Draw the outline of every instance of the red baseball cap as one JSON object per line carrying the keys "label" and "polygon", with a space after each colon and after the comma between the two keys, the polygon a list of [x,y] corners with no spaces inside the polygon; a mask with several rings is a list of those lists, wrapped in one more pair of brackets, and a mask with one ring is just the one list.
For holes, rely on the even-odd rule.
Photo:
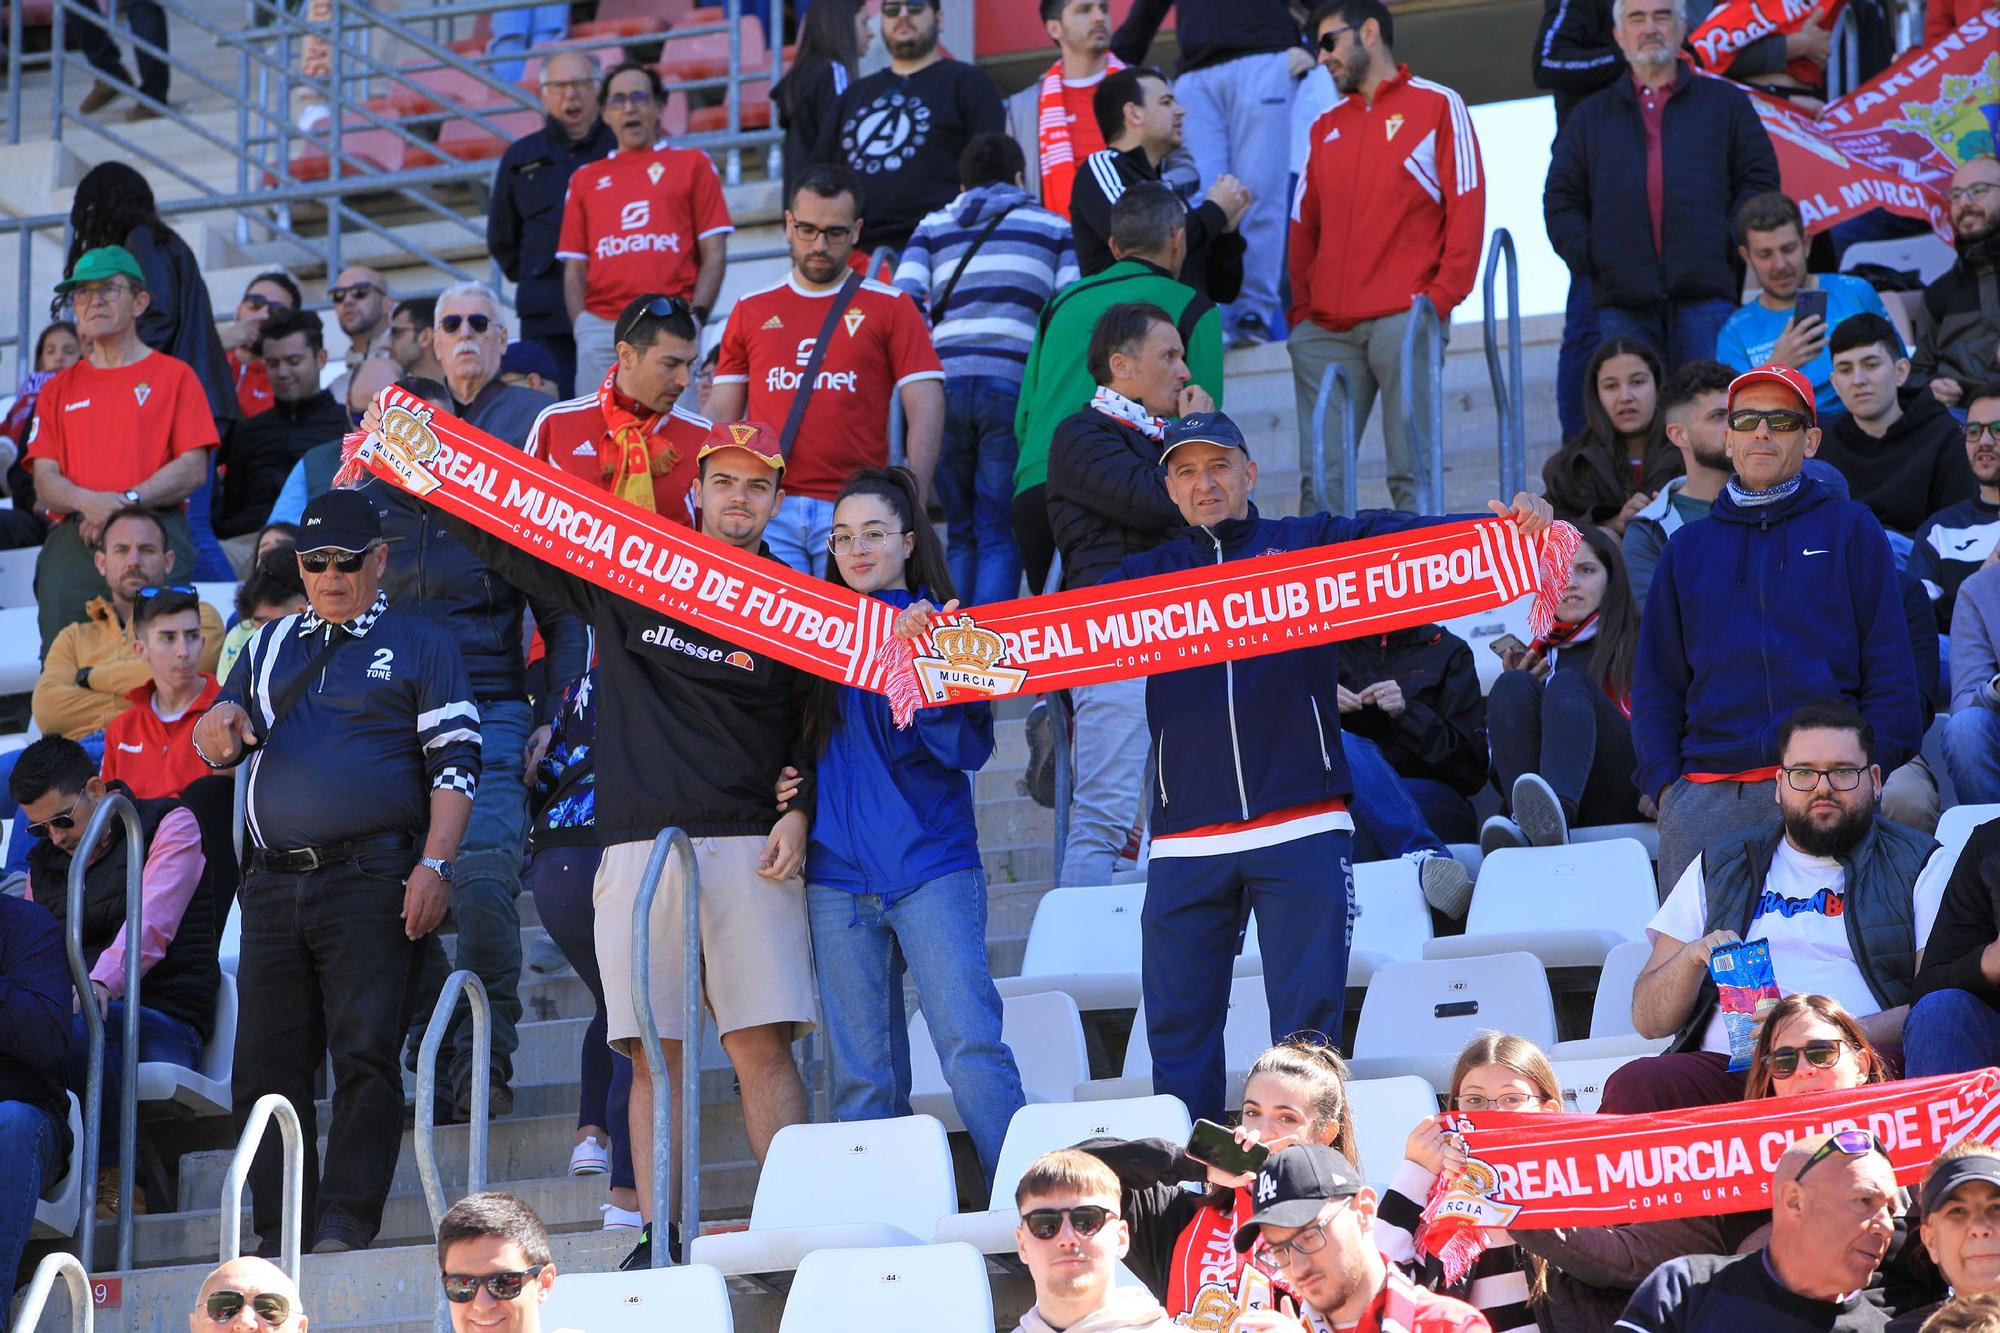
{"label": "red baseball cap", "polygon": [[1728,404],[1732,409],[1739,393],[1746,387],[1759,383],[1779,384],[1795,393],[1800,399],[1809,425],[1816,425],[1816,395],[1810,380],[1795,368],[1778,364],[1768,364],[1741,374],[1731,381],[1728,390]]}
{"label": "red baseball cap", "polygon": [[698,463],[716,452],[727,449],[740,449],[751,454],[775,470],[782,472],[786,466],[786,460],[780,447],[778,433],[762,423],[744,421],[713,424],[697,453]]}

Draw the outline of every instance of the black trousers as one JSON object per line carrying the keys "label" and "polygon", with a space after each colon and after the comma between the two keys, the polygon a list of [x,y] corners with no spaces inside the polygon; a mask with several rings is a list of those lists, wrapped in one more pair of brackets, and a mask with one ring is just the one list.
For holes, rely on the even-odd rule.
{"label": "black trousers", "polygon": [[1487,726],[1494,770],[1503,800],[1510,800],[1516,778],[1531,771],[1543,777],[1561,800],[1572,823],[1581,827],[1638,820],[1638,793],[1631,778],[1637,766],[1628,719],[1603,691],[1577,672],[1557,670],[1543,683],[1525,671],[1503,671],[1488,695]]}
{"label": "black trousers", "polygon": [[1017,545],[1021,554],[1030,595],[1039,595],[1044,591],[1050,569],[1056,554],[1055,542],[1047,514],[1047,486],[1042,482],[1016,495],[1013,508],[1013,520]]}
{"label": "black trousers", "polygon": [[[72,10],[69,31],[75,33],[75,44],[94,68],[106,75],[130,82],[113,37],[110,17],[101,23],[77,16]],[[132,35],[164,51],[168,49],[168,30],[165,14],[158,0],[121,0]],[[139,75],[138,88],[149,97],[164,103],[168,97],[170,68],[167,62],[141,49],[134,49]]]}
{"label": "black trousers", "polygon": [[[239,1134],[257,1098],[269,1092],[285,1096],[298,1112],[305,1138],[304,1243],[334,1235],[363,1246],[378,1233],[401,1141],[404,1103],[399,1050],[409,1020],[410,984],[416,953],[401,920],[405,881],[416,853],[385,851],[298,874],[250,869],[239,890],[243,933],[239,971],[240,1011],[233,1083],[235,1120]],[[270,1249],[280,1237],[283,1163],[277,1134],[267,1134],[250,1174],[254,1229]],[[322,1180],[314,1097],[315,1074],[329,1052],[333,1069],[332,1114]]]}

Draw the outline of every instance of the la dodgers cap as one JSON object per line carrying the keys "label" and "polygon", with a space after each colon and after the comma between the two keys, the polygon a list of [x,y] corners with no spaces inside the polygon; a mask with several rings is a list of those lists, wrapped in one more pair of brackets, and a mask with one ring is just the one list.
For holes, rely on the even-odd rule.
{"label": "la dodgers cap", "polygon": [[1321,1144],[1297,1144],[1269,1157],[1261,1168],[1251,1193],[1258,1210],[1237,1230],[1234,1242],[1237,1252],[1247,1252],[1256,1241],[1264,1225],[1290,1229],[1311,1225],[1328,1200],[1355,1195],[1365,1184],[1355,1167],[1337,1149]]}

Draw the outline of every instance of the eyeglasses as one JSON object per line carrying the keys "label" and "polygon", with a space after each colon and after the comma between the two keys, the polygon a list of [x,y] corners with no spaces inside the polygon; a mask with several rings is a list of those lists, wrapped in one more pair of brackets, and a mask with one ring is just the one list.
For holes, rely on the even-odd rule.
{"label": "eyeglasses", "polygon": [[537,1265],[528,1269],[480,1275],[441,1274],[442,1286],[447,1300],[455,1304],[466,1304],[474,1300],[480,1287],[484,1286],[497,1301],[512,1301],[518,1297],[527,1283],[540,1275],[547,1265]]}
{"label": "eyeglasses", "polygon": [[242,304],[258,310],[274,309],[289,310],[293,308],[287,301],[275,300],[258,293],[245,293],[241,300]]}
{"label": "eyeglasses", "polygon": [[453,314],[443,316],[438,319],[438,327],[448,335],[457,333],[462,325],[469,325],[474,335],[482,335],[486,333],[493,322],[492,318],[484,314],[459,315]]}
{"label": "eyeglasses", "polygon": [[1977,443],[1983,438],[1989,438],[2000,444],[2000,420],[1977,422],[1968,420],[1966,424],[1966,438],[1969,443]]}
{"label": "eyeglasses", "polygon": [[614,331],[614,342],[629,342],[641,319],[649,316],[655,319],[668,319],[678,315],[693,319],[693,307],[686,299],[676,296],[655,295],[644,306],[629,315],[629,323],[622,322]]}
{"label": "eyeglasses", "polygon": [[1801,1056],[1809,1067],[1822,1070],[1832,1068],[1839,1058],[1843,1048],[1850,1044],[1843,1039],[1815,1039],[1798,1047],[1786,1046],[1773,1048],[1769,1054],[1769,1067],[1774,1078],[1789,1079],[1798,1072]]}
{"label": "eyeglasses", "polygon": [[834,554],[845,554],[850,551],[867,552],[883,549],[892,537],[904,535],[903,530],[865,529],[857,534],[837,533],[828,538],[828,550]]}
{"label": "eyeglasses", "polygon": [[1288,1241],[1275,1243],[1262,1240],[1260,1235],[1259,1248],[1271,1267],[1281,1269],[1287,1267],[1295,1255],[1303,1256],[1317,1253],[1324,1249],[1329,1239],[1326,1228],[1333,1219],[1329,1215],[1302,1229]]}
{"label": "eyeglasses", "polygon": [[1320,34],[1317,40],[1318,47],[1322,52],[1331,53],[1338,49],[1340,35],[1349,32],[1358,31],[1358,25],[1344,25],[1326,31]]}
{"label": "eyeglasses", "polygon": [[1727,421],[1730,430],[1743,433],[1754,432],[1760,424],[1767,424],[1772,434],[1788,434],[1804,430],[1809,422],[1802,412],[1786,409],[1741,409],[1730,411]]}
{"label": "eyeglasses", "polygon": [[174,593],[190,595],[195,595],[198,590],[193,584],[177,584],[144,587],[139,590],[137,595],[142,598],[150,599],[165,593]]}
{"label": "eyeglasses", "polygon": [[75,813],[84,798],[84,793],[80,791],[68,810],[53,816],[45,822],[26,824],[26,831],[31,838],[39,840],[47,840],[51,829],[66,830],[76,827]]}
{"label": "eyeglasses", "polygon": [[561,81],[542,81],[539,86],[543,92],[554,90],[565,94],[573,91],[586,92],[596,86],[596,79],[584,78]]}
{"label": "eyeglasses", "polygon": [[607,107],[612,109],[644,107],[655,100],[651,91],[639,91],[615,93],[604,99]]}
{"label": "eyeglasses", "polygon": [[893,18],[908,14],[913,16],[921,13],[930,7],[929,0],[883,0],[879,12],[883,18]]}
{"label": "eyeglasses", "polygon": [[358,299],[365,297],[369,292],[386,292],[378,285],[364,282],[342,287],[329,288],[327,294],[330,302],[337,305],[343,303],[351,298]]}
{"label": "eyeglasses", "polygon": [[1949,201],[1953,204],[1983,198],[1988,194],[2000,189],[2000,184],[1989,182],[1978,182],[1966,186],[1953,188],[1948,191]]}
{"label": "eyeglasses", "polygon": [[130,283],[108,281],[100,283],[86,284],[71,288],[67,294],[69,301],[79,310],[88,305],[108,301],[121,294],[135,290]]}
{"label": "eyeglasses", "polygon": [[375,548],[371,546],[359,552],[339,552],[326,550],[298,553],[297,557],[301,567],[308,573],[319,574],[325,573],[331,567],[343,573],[354,573],[361,569],[368,555]]}
{"label": "eyeglasses", "polygon": [[1829,769],[1818,769],[1807,767],[1786,767],[1781,769],[1791,790],[1804,793],[1815,791],[1824,777],[1831,790],[1838,792],[1852,791],[1858,787],[1862,776],[1868,769],[1856,767],[1840,767]]}
{"label": "eyeglasses", "polygon": [[291,1307],[289,1298],[280,1292],[262,1293],[247,1298],[244,1293],[233,1290],[221,1289],[211,1293],[204,1303],[205,1312],[211,1321],[218,1324],[225,1324],[235,1319],[247,1303],[262,1322],[273,1327],[281,1325],[289,1318]]}
{"label": "eyeglasses", "polygon": [[1802,1181],[1805,1175],[1822,1160],[1837,1151],[1851,1157],[1864,1156],[1871,1152],[1880,1153],[1887,1159],[1888,1155],[1878,1139],[1869,1131],[1857,1129],[1837,1131],[1809,1157],[1794,1180]]}
{"label": "eyeglasses", "polygon": [[819,227],[793,218],[791,225],[798,239],[809,245],[821,238],[825,239],[830,246],[837,246],[848,242],[854,234],[854,228],[850,226]]}
{"label": "eyeglasses", "polygon": [[1112,1209],[1098,1205],[1080,1205],[1072,1208],[1046,1208],[1034,1209],[1022,1214],[1022,1224],[1034,1238],[1045,1241],[1054,1240],[1059,1233],[1066,1218],[1076,1234],[1084,1239],[1093,1236],[1109,1221],[1118,1217]]}
{"label": "eyeglasses", "polygon": [[1531,1103],[1536,1103],[1544,1100],[1538,1094],[1520,1093],[1508,1093],[1498,1097],[1490,1098],[1476,1094],[1460,1095],[1455,1098],[1457,1109],[1469,1112],[1492,1110],[1514,1112]]}

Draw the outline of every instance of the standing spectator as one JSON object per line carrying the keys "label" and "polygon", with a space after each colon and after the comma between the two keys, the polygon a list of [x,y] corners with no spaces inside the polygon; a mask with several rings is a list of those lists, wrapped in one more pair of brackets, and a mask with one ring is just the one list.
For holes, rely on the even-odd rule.
{"label": "standing spectator", "polygon": [[[1993,1316],[2000,1315],[2000,1192],[2000,1156],[1991,1144],[1975,1139],[1961,1140],[1937,1155],[1916,1191],[1921,1203],[1921,1240],[1947,1287],[1950,1300],[1982,1298],[1994,1303],[1984,1308],[1985,1323],[1965,1326],[1991,1329]],[[1890,1333],[1917,1333],[1930,1317],[1948,1304],[1942,1299],[1933,1305],[1907,1312],[1889,1324]]]}
{"label": "standing spectator", "polygon": [[[1292,102],[1295,82],[1311,67],[1292,8],[1279,0],[1180,0],[1177,31],[1180,53],[1174,92],[1188,118],[1187,141],[1200,180],[1240,183],[1245,200],[1230,211],[1244,243],[1241,295],[1225,296],[1227,336],[1231,347],[1267,341],[1280,310],[1279,290],[1285,241],[1286,158],[1272,151],[1271,136]],[[1119,58],[1133,65],[1142,64],[1172,0],[1138,0],[1110,43]]]}
{"label": "standing spectator", "polygon": [[1616,337],[1605,340],[1591,357],[1585,375],[1585,430],[1567,441],[1543,466],[1544,490],[1559,517],[1600,527],[1616,538],[1622,538],[1628,521],[1646,508],[1683,470],[1683,458],[1667,437],[1659,401],[1662,366],[1650,345],[1636,338]]}
{"label": "standing spectator", "polygon": [[197,718],[214,703],[221,686],[201,665],[208,652],[203,623],[203,606],[190,586],[145,589],[132,612],[133,650],[148,669],[152,678],[127,696],[132,706],[112,719],[105,728],[100,776],[108,783],[117,781],[142,800],[179,796],[187,785],[209,774],[189,741]]}
{"label": "standing spectator", "polygon": [[797,51],[787,59],[787,71],[770,93],[785,135],[782,149],[784,198],[791,198],[804,171],[814,164],[838,160],[839,101],[856,78],[859,61],[871,42],[868,7],[859,0],[829,0],[805,8],[798,19]]}
{"label": "standing spectator", "polygon": [[1658,393],[1657,411],[1668,441],[1679,452],[1685,473],[1663,483],[1646,505],[1627,517],[1621,549],[1636,611],[1642,612],[1657,564],[1669,538],[1684,525],[1706,517],[1732,473],[1726,439],[1728,389],[1737,372],[1711,359],[1702,358],[1690,361],[1668,376]]}
{"label": "standing spectator", "polygon": [[274,313],[300,310],[303,302],[302,292],[289,274],[276,270],[257,275],[247,286],[237,308],[235,319],[221,330],[220,336],[234,380],[237,403],[243,421],[268,409],[272,402],[270,379],[257,349],[258,336],[265,319]]}
{"label": "standing spectator", "polygon": [[1344,642],[1337,695],[1344,741],[1360,737],[1376,745],[1418,805],[1428,828],[1445,842],[1474,842],[1479,835],[1470,800],[1486,783],[1488,761],[1481,687],[1466,641],[1439,625],[1428,624]]}
{"label": "standing spectator", "polygon": [[611,374],[591,392],[543,409],[530,431],[524,451],[681,525],[693,527],[692,499],[696,486],[696,455],[710,428],[710,421],[692,411],[692,394],[688,392],[697,336],[694,311],[682,298],[654,294],[637,297],[624,308],[612,330],[616,361]]}
{"label": "standing spectator", "polygon": [[1913,535],[1932,513],[1975,497],[1979,490],[1968,465],[1964,435],[1951,412],[1922,390],[1909,392],[1906,405],[1901,389],[1910,371],[1897,330],[1884,315],[1856,315],[1835,327],[1830,343],[1833,383],[1846,410],[1831,421],[1816,457],[1840,470],[1854,499],[1869,507],[1886,531],[1900,567],[1907,562],[1913,547]]}
{"label": "standing spectator", "polygon": [[1633,680],[1633,731],[1639,792],[1655,800],[1660,832],[1658,867],[1663,894],[1712,839],[1768,820],[1777,772],[1780,700],[1843,697],[1858,707],[1877,738],[1876,760],[1886,772],[1907,763],[1921,748],[1920,697],[1893,556],[1872,514],[1801,469],[1819,443],[1810,382],[1790,367],[1765,367],[1740,376],[1730,384],[1727,443],[1735,471],[1706,523],[1683,528],[1668,541],[1654,577]]}
{"label": "standing spectator", "polygon": [[[1388,487],[1394,508],[1415,511],[1418,466],[1401,401],[1402,345],[1415,296],[1428,298],[1448,339],[1452,311],[1471,292],[1483,249],[1485,186],[1479,147],[1464,100],[1449,88],[1415,76],[1393,54],[1393,20],[1382,0],[1326,0],[1314,10],[1311,28],[1341,99],[1313,125],[1311,154],[1293,207],[1290,241],[1291,308],[1288,316],[1303,488],[1313,475],[1313,425],[1320,382],[1328,364],[1342,365],[1352,388],[1357,432],[1364,430],[1379,391],[1384,401],[1383,432],[1388,459]],[[1345,458],[1328,457],[1328,497],[1341,497]]]}
{"label": "standing spectator", "polygon": [[1218,406],[1224,401],[1223,344],[1218,308],[1177,278],[1187,253],[1188,211],[1166,185],[1146,182],[1126,191],[1112,210],[1111,243],[1116,262],[1099,273],[1064,287],[1044,308],[1024,373],[1013,425],[1020,452],[1014,476],[1013,526],[1031,592],[1043,591],[1056,549],[1046,500],[1050,443],[1061,422],[1088,405],[1097,386],[1086,355],[1098,320],[1114,304],[1147,304],[1167,312],[1181,340],[1191,380]]}
{"label": "standing spectator", "polygon": [[1012,527],[1013,485],[1019,451],[1014,425],[1018,398],[1040,317],[1055,294],[1078,277],[1069,224],[1063,216],[1035,204],[1023,187],[1025,161],[1019,144],[1002,133],[975,136],[961,160],[962,193],[951,205],[924,218],[904,250],[894,280],[927,311],[945,374],[945,427],[934,485],[950,532],[949,557],[955,583],[976,606],[1013,597],[1020,590],[1021,562]]}
{"label": "standing spectator", "polygon": [[[138,102],[127,110],[125,120],[138,123],[166,114],[172,65],[166,55],[170,43],[165,11],[159,0],[129,0],[123,8],[134,40],[134,58],[139,71]],[[120,85],[133,86],[114,39],[112,21],[94,8],[78,14],[74,43],[99,75],[77,106],[79,115],[93,115],[125,92]]]}
{"label": "standing spectator", "polygon": [[[397,369],[394,378],[424,378],[441,381],[446,377],[437,355],[436,297],[418,297],[398,301],[392,311],[385,341],[386,358]],[[364,396],[372,398],[372,392]]]}
{"label": "standing spectator", "polygon": [[329,387],[337,398],[345,398],[348,380],[362,363],[370,357],[391,355],[386,333],[391,313],[389,293],[385,277],[378,271],[365,265],[351,265],[342,269],[327,289],[327,297],[339,326],[348,339],[344,370]]}
{"label": "standing spectator", "polygon": [[1963,399],[1967,413],[1964,434],[1965,456],[1977,490],[1973,496],[1938,510],[1925,520],[1914,540],[1907,570],[1921,581],[1934,606],[1940,635],[1950,633],[1958,588],[2000,549],[2000,380],[1968,385]]}
{"label": "standing spectator", "polygon": [[40,392],[55,375],[83,358],[75,324],[63,319],[47,325],[36,339],[32,369],[24,374],[13,399],[0,423],[0,474],[11,506],[0,513],[0,549],[17,549],[41,545],[49,525],[36,506],[32,477],[22,456],[32,430]]}
{"label": "standing spectator", "polygon": [[557,1279],[557,1270],[545,1225],[532,1209],[516,1196],[498,1190],[467,1195],[452,1206],[437,1223],[437,1260],[454,1333],[541,1333],[541,1309]]}
{"label": "standing spectator", "polygon": [[1106,145],[1094,111],[1094,92],[1108,73],[1125,67],[1124,61],[1110,54],[1109,0],[1040,0],[1039,12],[1045,30],[1058,47],[1059,57],[1040,77],[1007,99],[1008,132],[1022,149],[1025,169],[1024,187],[1049,210],[1065,218],[1069,217],[1072,186],[1083,162]]}
{"label": "standing spectator", "polygon": [[[1741,372],[1770,362],[1790,366],[1805,375],[1814,385],[1817,411],[1823,418],[1837,419],[1843,410],[1827,337],[1849,319],[1868,314],[1886,321],[1888,314],[1874,288],[1865,279],[1838,273],[1815,274],[1807,271],[1807,237],[1798,204],[1780,190],[1751,197],[1736,213],[1738,252],[1759,286],[1759,293],[1729,316],[1718,336],[1714,357]],[[1827,294],[1824,315],[1797,316],[1800,292],[1821,290]]]}
{"label": "standing spectator", "polygon": [[115,245],[92,251],[77,260],[58,289],[77,304],[80,331],[91,340],[90,356],[48,382],[40,396],[27,450],[39,505],[57,519],[42,546],[36,569],[36,592],[43,654],[62,628],[84,617],[89,601],[104,592],[103,575],[90,566],[110,516],[122,507],[143,506],[158,512],[177,566],[195,574],[195,541],[183,501],[206,483],[208,454],[219,440],[200,382],[187,364],[149,347],[137,332],[137,320],[151,302],[140,267],[129,252]]}
{"label": "standing spectator", "polygon": [[313,313],[281,310],[264,321],[254,348],[265,369],[273,400],[269,409],[236,426],[218,452],[224,475],[214,528],[237,576],[243,576],[253,563],[259,537],[288,472],[309,448],[343,438],[350,426],[344,407],[319,383],[326,362],[321,321]]}
{"label": "standing spectator", "polygon": [[1918,940],[1924,945],[1903,1035],[1906,1073],[1912,1077],[1977,1069],[2000,1061],[2000,860],[2000,820],[1988,820],[1975,827],[1955,861],[1934,856],[1916,886]]}
{"label": "standing spectator", "polygon": [[[938,460],[944,417],[944,375],[922,311],[898,289],[855,273],[848,264],[863,229],[863,189],[858,175],[843,166],[827,165],[804,172],[784,214],[791,267],[785,279],[737,300],[728,319],[705,415],[713,420],[781,423],[777,444],[786,464],[786,502],[763,534],[780,560],[815,577],[825,572],[834,495],[851,472],[889,463],[887,428],[892,394],[903,404],[907,461],[926,498]],[[919,0],[903,0],[909,10],[899,21],[905,33],[926,23]],[[896,115],[913,115],[914,101],[904,103]]]}
{"label": "standing spectator", "polygon": [[12,1305],[14,1281],[33,1226],[36,1204],[43,1194],[54,1190],[69,1170],[72,1143],[63,1078],[68,1051],[75,991],[68,971],[62,927],[45,908],[17,896],[0,893],[0,1149],[11,1169],[0,1175],[0,1333],[6,1329]]}
{"label": "standing spectator", "polygon": [[[239,1129],[260,1096],[273,1091],[290,1099],[305,1129],[303,1209],[316,1254],[367,1247],[378,1231],[402,1132],[401,1040],[408,1025],[417,941],[438,927],[449,905],[453,864],[481,774],[481,723],[463,663],[448,631],[392,607],[380,588],[388,553],[375,507],[354,491],[331,491],[307,505],[297,555],[312,609],[265,626],[236,664],[219,701],[197,723],[194,744],[211,768],[250,762],[245,816],[250,865],[241,885],[242,949],[238,978],[243,1000],[236,1041],[234,1099]],[[279,1238],[281,1158],[276,1143],[267,1143],[250,1168],[254,1229],[274,1249]],[[330,1052],[333,1113],[322,1180],[313,1083]]]}
{"label": "standing spectator", "polygon": [[1016,1251],[1034,1282],[1035,1302],[1023,1315],[1014,1333],[1111,1333],[1171,1333],[1176,1327],[1150,1293],[1139,1287],[1119,1287],[1116,1273],[1131,1244],[1130,1223],[1119,1215],[1120,1185],[1110,1167],[1083,1150],[1069,1148],[1047,1153],[1030,1164],[1017,1185],[1014,1199],[1020,1219],[1015,1232]]}
{"label": "standing spectator", "polygon": [[1916,348],[1912,360],[1912,382],[1928,387],[1939,402],[1950,408],[1962,404],[1964,382],[1991,378],[2000,348],[2000,161],[1990,152],[1964,162],[1954,173],[1948,190],[1957,259],[1951,267],[1925,287],[1915,321]]}
{"label": "standing spectator", "polygon": [[[10,791],[41,840],[29,855],[31,896],[61,921],[67,920],[68,883],[74,858],[84,857],[81,938],[93,1002],[103,1022],[103,1106],[120,1107],[126,954],[134,946],[125,914],[129,859],[142,858],[142,927],[136,945],[140,951],[139,1060],[197,1067],[214,1025],[219,978],[216,933],[198,819],[175,799],[134,799],[141,836],[138,849],[127,844],[124,822],[113,820],[102,842],[86,850],[81,841],[100,802],[114,792],[133,799],[131,788],[99,777],[92,756],[73,740],[51,736],[34,741],[22,752],[10,778]],[[100,1117],[100,1169],[97,1198],[115,1216],[124,1202],[143,1212],[144,1199],[118,1199],[118,1118],[115,1113]],[[80,1012],[73,1019],[65,1081],[81,1102],[90,1071],[88,1030]]]}
{"label": "standing spectator", "polygon": [[1631,73],[1577,105],[1556,142],[1543,200],[1548,237],[1573,274],[1588,284],[1601,337],[1637,337],[1652,347],[1665,367],[1716,354],[1716,338],[1734,307],[1740,284],[1733,267],[1731,220],[1750,197],[1780,188],[1776,154],[1745,92],[1725,80],[1699,77],[1678,55],[1688,27],[1675,0],[1613,0],[1614,35]]}
{"label": "standing spectator", "polygon": [[888,67],[856,80],[841,97],[834,112],[839,127],[835,161],[844,161],[868,187],[876,206],[869,243],[901,250],[923,216],[950,203],[959,185],[959,158],[972,138],[985,132],[1005,132],[1006,116],[1000,97],[989,77],[975,65],[944,57],[938,50],[942,0],[886,0],[880,11],[882,37],[890,58]]}
{"label": "standing spectator", "polygon": [[[487,247],[507,278],[516,283],[516,304],[523,338],[546,347],[558,366],[558,399],[574,394],[577,349],[564,294],[564,266],[557,253],[568,182],[575,170],[608,156],[619,140],[600,114],[597,66],[590,53],[558,50],[541,63],[538,85],[546,120],[541,128],[509,145],[495,170],[487,222]],[[410,321],[414,330],[429,328],[430,318]],[[424,373],[406,364],[405,373]]]}
{"label": "standing spectator", "polygon": [[1097,274],[1119,258],[1110,247],[1113,210],[1126,192],[1146,182],[1166,183],[1186,210],[1187,254],[1176,275],[1203,297],[1234,301],[1243,284],[1245,241],[1237,227],[1251,201],[1248,191],[1231,175],[1212,181],[1200,202],[1193,199],[1200,180],[1176,171],[1172,180],[1164,175],[1176,154],[1184,153],[1182,124],[1185,114],[1164,74],[1151,67],[1127,67],[1103,78],[1092,97],[1092,107],[1105,148],[1087,157],[1073,179],[1069,210],[1080,271],[1087,276]]}
{"label": "standing spectator", "polygon": [[657,69],[628,61],[608,73],[603,84],[604,121],[616,135],[617,147],[604,162],[579,166],[569,180],[555,256],[562,261],[562,294],[575,337],[574,381],[587,392],[603,382],[616,359],[612,323],[636,297],[658,291],[688,299],[699,321],[706,321],[722,284],[729,234],[734,230],[714,162],[701,150],[671,147],[659,131],[664,94]]}
{"label": "standing spectator", "polygon": [[1960,801],[1982,803],[2000,801],[2000,763],[1993,748],[2000,729],[1994,710],[2000,710],[2000,574],[1993,570],[2000,557],[1990,553],[1981,569],[1960,584],[1949,642],[1951,717],[1945,736],[1947,761]]}

